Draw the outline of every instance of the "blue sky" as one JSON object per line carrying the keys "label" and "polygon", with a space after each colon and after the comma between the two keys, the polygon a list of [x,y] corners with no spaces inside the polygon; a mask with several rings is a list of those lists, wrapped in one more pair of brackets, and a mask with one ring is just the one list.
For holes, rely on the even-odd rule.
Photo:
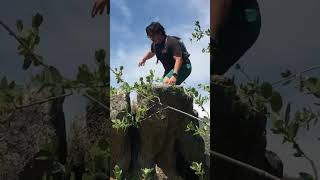
{"label": "blue sky", "polygon": [[[168,35],[174,35],[182,38],[190,54],[190,58],[192,65],[192,73],[185,82],[190,86],[195,86],[200,83],[209,83],[210,66],[209,55],[201,52],[202,48],[207,46],[210,39],[206,38],[198,42],[191,43],[189,39],[194,29],[195,20],[199,20],[204,29],[209,27],[210,11],[209,0],[164,0],[160,1],[152,0],[138,0],[134,1],[116,0],[111,0],[110,33],[111,40],[110,43],[110,63],[113,68],[124,65],[124,79],[131,84],[139,79],[139,77],[144,77],[148,74],[150,69],[155,70],[156,76],[160,77],[163,73],[163,68],[160,62],[157,66],[155,57],[147,61],[146,65],[142,67],[138,67],[138,63],[150,48],[151,41],[147,37],[145,31],[145,27],[153,21],[159,21],[164,27]],[[111,85],[116,86],[115,76],[111,76]],[[209,108],[208,103],[205,107]]]}

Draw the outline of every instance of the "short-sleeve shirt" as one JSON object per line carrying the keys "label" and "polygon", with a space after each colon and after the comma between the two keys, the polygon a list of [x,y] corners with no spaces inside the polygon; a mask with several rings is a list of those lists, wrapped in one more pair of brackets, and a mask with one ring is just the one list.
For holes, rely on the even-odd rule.
{"label": "short-sleeve shirt", "polygon": [[172,57],[175,56],[182,57],[183,63],[184,65],[188,60],[188,56],[184,56],[184,52],[187,52],[184,46],[182,48],[177,37],[170,36],[166,36],[162,42],[158,44],[151,43],[151,52],[155,53],[158,60],[162,63],[165,70],[165,73],[167,73],[174,68],[175,63],[175,59]]}

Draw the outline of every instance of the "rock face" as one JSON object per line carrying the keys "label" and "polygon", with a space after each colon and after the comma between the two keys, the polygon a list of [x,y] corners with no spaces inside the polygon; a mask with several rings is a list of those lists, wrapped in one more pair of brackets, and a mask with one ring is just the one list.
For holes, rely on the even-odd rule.
{"label": "rock face", "polygon": [[[199,121],[155,103],[143,97],[138,95],[137,100],[137,106],[147,105],[148,109],[145,117],[139,126],[139,128],[131,127],[125,132],[112,130],[114,132],[111,137],[112,141],[112,165],[117,164],[126,172],[136,175],[141,173],[141,168],[154,168],[157,173],[155,179],[199,179],[190,168],[191,162],[201,162],[205,165],[205,149],[203,139],[199,136],[194,136],[189,132],[185,132],[188,123],[192,120],[197,126]],[[194,114],[193,107],[193,102],[192,98],[183,93],[181,90],[170,87],[154,87],[153,90],[154,95],[158,96],[162,104],[171,106],[190,114]],[[130,109],[128,97],[118,95],[118,97],[113,97],[111,103],[111,118],[122,117],[121,113],[119,113],[121,109]]]}
{"label": "rock face", "polygon": [[[88,135],[87,137],[88,143],[88,148],[89,152],[92,151],[92,148],[97,148],[102,151],[108,152],[111,147],[110,141],[111,133],[110,135],[111,125],[109,116],[110,108],[109,103],[109,99],[105,97],[106,98],[100,98],[94,97],[104,104],[104,107],[94,102],[90,101],[87,106],[86,122],[86,126]],[[110,176],[110,157],[106,155],[102,155],[99,153],[84,163],[84,167],[91,163],[94,164],[94,168],[91,169],[92,173],[99,173],[104,175],[105,177]]]}
{"label": "rock face", "polygon": [[[132,142],[128,131],[117,130],[113,128],[110,129],[111,145],[111,161],[110,165],[112,168],[116,165],[117,165],[123,169],[124,171],[128,172],[130,167]],[[111,109],[110,115],[111,119],[118,119],[122,120],[125,117],[126,113],[124,112],[130,111],[130,104],[129,95],[123,94],[119,94],[111,97],[111,101],[110,107],[111,105]]]}
{"label": "rock face", "polygon": [[[258,168],[263,169],[281,178],[283,173],[283,166],[281,161],[277,155],[269,151],[266,151],[266,123],[267,117],[261,112],[253,112],[248,115],[248,107],[243,103],[237,95],[236,89],[231,80],[223,79],[217,80],[215,84],[212,87],[212,98],[213,106],[212,108],[214,120],[211,129],[214,138],[212,138],[211,149],[252,165]],[[245,170],[241,167],[229,163],[217,158],[211,158],[211,175],[214,180],[229,180],[238,179],[255,180],[264,179],[253,172]]]}
{"label": "rock face", "polygon": [[[0,115],[0,165],[0,171],[5,178],[14,180],[19,178],[18,176],[20,172],[21,179],[36,179],[40,172],[35,172],[35,168],[31,166],[38,163],[34,158],[41,152],[46,152],[45,154],[49,154],[54,155],[59,162],[64,163],[66,159],[66,141],[65,120],[62,105],[65,98],[59,98],[52,101],[24,108]],[[41,93],[37,93],[35,88],[28,88],[24,90],[23,104],[29,104],[33,102],[45,99],[49,97],[50,93],[46,91],[42,91]]]}

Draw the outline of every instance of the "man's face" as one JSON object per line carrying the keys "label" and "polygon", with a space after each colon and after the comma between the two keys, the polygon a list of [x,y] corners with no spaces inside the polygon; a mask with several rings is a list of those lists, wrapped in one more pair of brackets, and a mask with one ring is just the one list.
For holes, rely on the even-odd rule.
{"label": "man's face", "polygon": [[148,36],[151,41],[156,44],[157,44],[161,43],[162,39],[162,37],[161,33],[156,33],[158,34],[151,34]]}

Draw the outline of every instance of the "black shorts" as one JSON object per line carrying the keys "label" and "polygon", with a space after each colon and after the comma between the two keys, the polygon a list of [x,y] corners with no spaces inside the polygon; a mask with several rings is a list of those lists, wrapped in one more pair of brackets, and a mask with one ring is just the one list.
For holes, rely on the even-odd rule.
{"label": "black shorts", "polygon": [[212,42],[213,46],[213,53],[211,53],[211,74],[216,74],[221,75],[225,73],[229,68],[237,62],[240,58],[254,43],[257,39],[260,32],[261,24],[261,19],[260,12],[258,7],[254,8],[246,9],[243,8],[233,9],[229,19],[221,33],[218,45]]}

